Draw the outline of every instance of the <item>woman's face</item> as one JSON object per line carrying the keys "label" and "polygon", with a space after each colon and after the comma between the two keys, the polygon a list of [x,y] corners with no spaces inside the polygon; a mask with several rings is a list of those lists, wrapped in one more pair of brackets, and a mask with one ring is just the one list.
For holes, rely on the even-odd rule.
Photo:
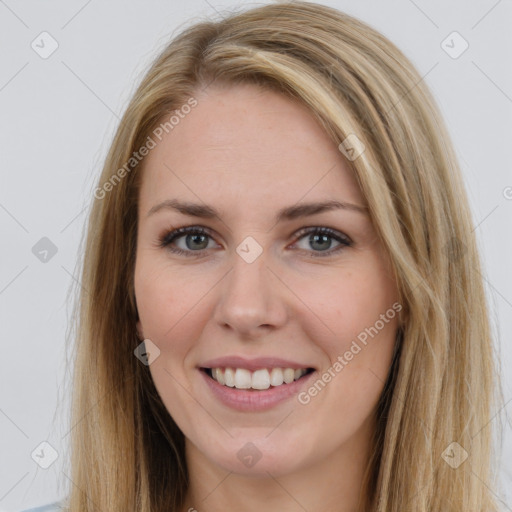
{"label": "woman's face", "polygon": [[[211,88],[195,96],[197,106],[187,109],[145,158],[139,206],[139,221],[135,273],[135,292],[140,321],[137,326],[151,354],[150,372],[165,406],[186,437],[188,455],[233,472],[278,476],[299,471],[329,457],[362,457],[373,426],[372,414],[389,371],[398,322],[397,292],[390,267],[365,207],[365,200],[344,157],[306,109],[280,94],[245,85],[228,88]],[[346,207],[318,207],[311,204],[336,202]],[[178,227],[189,230],[172,235]]]}

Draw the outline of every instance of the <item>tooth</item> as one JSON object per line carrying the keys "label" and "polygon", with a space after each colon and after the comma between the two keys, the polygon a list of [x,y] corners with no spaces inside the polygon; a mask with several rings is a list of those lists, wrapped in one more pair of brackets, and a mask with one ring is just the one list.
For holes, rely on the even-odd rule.
{"label": "tooth", "polygon": [[276,387],[284,383],[288,384],[300,378],[307,373],[307,369],[280,368],[264,369],[260,369],[253,372],[243,368],[227,368],[223,369],[219,367],[211,369],[211,375],[219,384],[238,389],[248,389],[265,390],[272,386]]}
{"label": "tooth", "polygon": [[261,369],[252,373],[252,388],[262,390],[268,389],[270,386],[270,377],[269,373],[267,369]]}
{"label": "tooth", "polygon": [[235,373],[233,369],[231,368],[226,368],[224,372],[225,385],[229,387],[234,387],[235,385]]}
{"label": "tooth", "polygon": [[271,370],[270,377],[270,384],[273,386],[278,386],[283,384],[284,380],[283,372],[281,368],[274,368]]}
{"label": "tooth", "polygon": [[214,376],[214,377],[219,383],[219,384],[223,385],[225,384],[225,380],[223,372],[221,368],[216,368],[213,370]]}
{"label": "tooth", "polygon": [[294,381],[295,372],[294,369],[290,368],[286,368],[283,372],[284,381],[286,384],[290,383]]}
{"label": "tooth", "polygon": [[236,388],[241,389],[247,389],[251,388],[252,383],[251,372],[246,369],[237,368],[234,377],[234,383]]}

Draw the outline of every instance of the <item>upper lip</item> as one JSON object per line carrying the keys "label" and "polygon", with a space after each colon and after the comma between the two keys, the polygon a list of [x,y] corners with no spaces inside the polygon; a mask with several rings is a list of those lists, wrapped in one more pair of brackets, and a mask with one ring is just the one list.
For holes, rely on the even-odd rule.
{"label": "upper lip", "polygon": [[200,365],[200,368],[223,368],[227,367],[234,368],[241,368],[253,371],[265,368],[291,368],[293,369],[312,368],[310,365],[274,357],[262,357],[249,359],[238,356],[228,356],[226,357],[221,357],[209,360]]}

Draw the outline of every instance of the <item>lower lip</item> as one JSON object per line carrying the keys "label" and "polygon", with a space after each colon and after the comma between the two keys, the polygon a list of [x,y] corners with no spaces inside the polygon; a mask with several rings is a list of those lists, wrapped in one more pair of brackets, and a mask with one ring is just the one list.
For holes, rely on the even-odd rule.
{"label": "lower lip", "polygon": [[241,411],[264,411],[276,406],[293,396],[297,395],[302,388],[316,372],[314,371],[289,384],[284,384],[280,386],[272,387],[266,390],[241,390],[222,385],[208,375],[205,371],[199,370],[213,394],[218,399],[225,405]]}

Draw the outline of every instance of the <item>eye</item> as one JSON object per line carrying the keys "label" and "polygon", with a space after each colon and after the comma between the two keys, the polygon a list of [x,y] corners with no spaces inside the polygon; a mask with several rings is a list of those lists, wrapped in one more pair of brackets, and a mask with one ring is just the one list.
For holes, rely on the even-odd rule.
{"label": "eye", "polygon": [[[166,233],[158,240],[158,247],[165,248],[176,254],[183,255],[189,257],[197,257],[202,255],[206,249],[211,249],[209,242],[213,240],[209,230],[199,226],[190,226],[176,229]],[[338,252],[345,248],[352,245],[352,240],[342,233],[327,227],[314,227],[312,228],[305,228],[298,232],[299,240],[305,239],[307,244],[315,250],[309,252],[311,257],[326,257]],[[331,249],[333,239],[338,243],[337,247]],[[298,249],[308,251],[308,248],[300,247]],[[177,244],[181,241],[181,247]],[[299,244],[296,241],[294,245]]]}
{"label": "eye", "polygon": [[[316,227],[312,228],[306,228],[298,233],[300,236],[299,241],[305,239],[307,246],[317,249],[310,253],[311,257],[323,257],[330,256],[342,250],[346,247],[350,247],[352,244],[352,240],[342,233],[326,227]],[[333,238],[339,245],[335,248],[331,250],[332,242]]]}
{"label": "eye", "polygon": [[[176,229],[167,233],[161,238],[158,241],[159,247],[166,248],[176,254],[194,257],[198,255],[190,253],[199,253],[208,248],[208,238],[212,238],[208,230],[202,227],[193,226]],[[175,244],[183,239],[181,247],[175,247],[171,244]]]}

